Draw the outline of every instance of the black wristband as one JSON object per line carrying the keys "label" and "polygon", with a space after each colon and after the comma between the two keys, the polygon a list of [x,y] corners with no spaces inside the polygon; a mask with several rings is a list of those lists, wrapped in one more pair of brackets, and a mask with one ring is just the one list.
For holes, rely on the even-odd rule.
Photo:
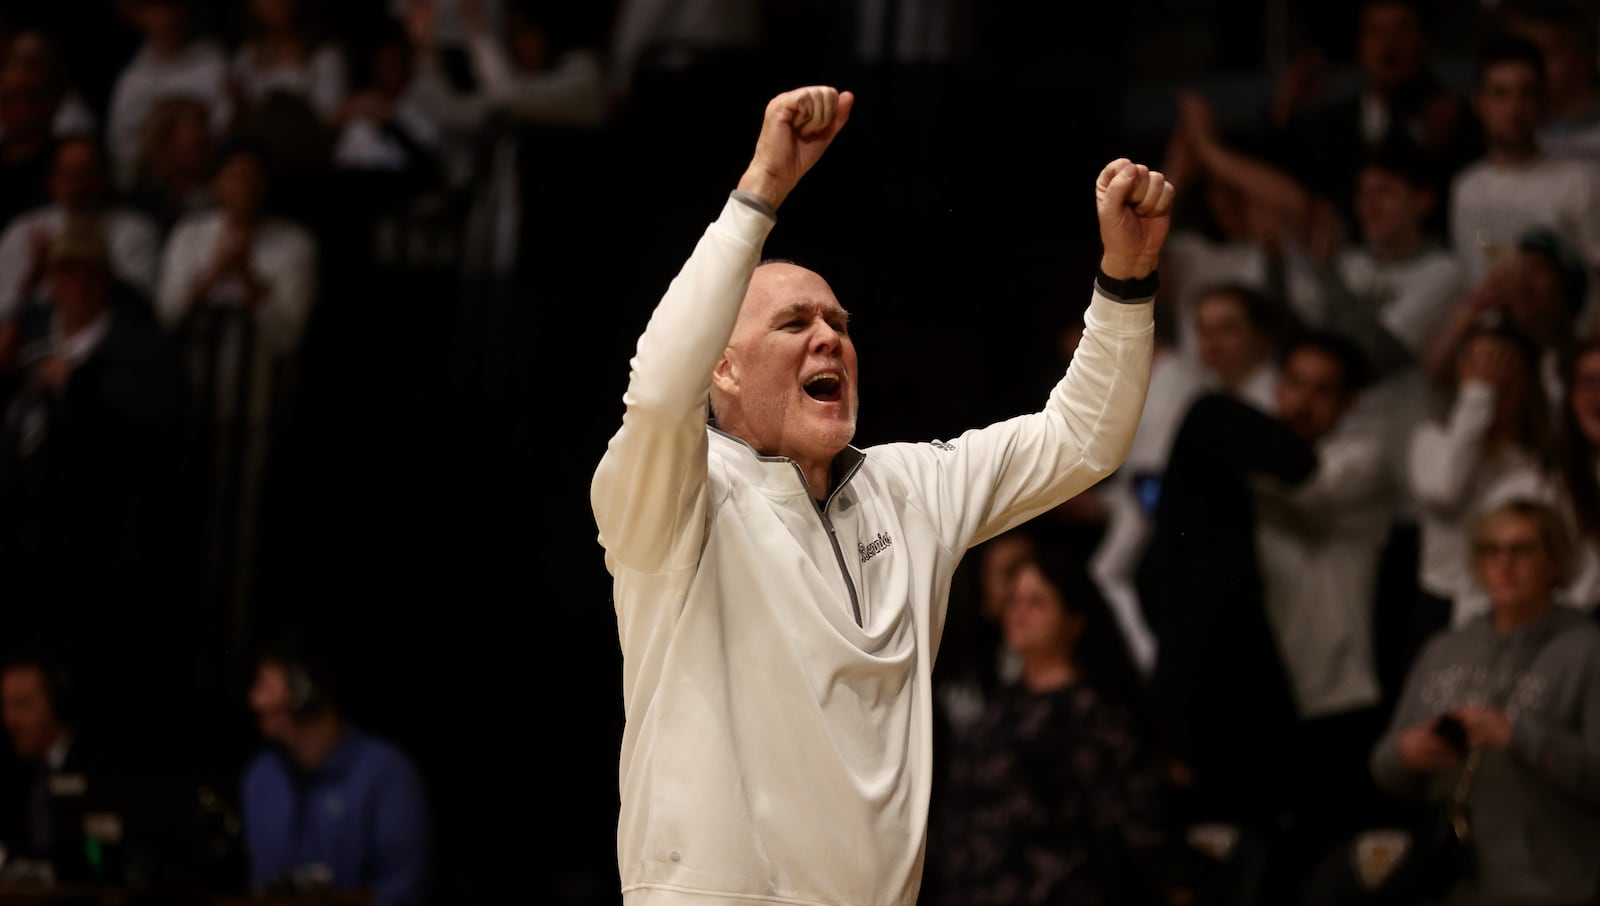
{"label": "black wristband", "polygon": [[1102,293],[1119,302],[1147,299],[1155,295],[1159,287],[1159,275],[1155,270],[1143,277],[1127,280],[1113,278],[1100,271],[1096,278],[1096,282]]}

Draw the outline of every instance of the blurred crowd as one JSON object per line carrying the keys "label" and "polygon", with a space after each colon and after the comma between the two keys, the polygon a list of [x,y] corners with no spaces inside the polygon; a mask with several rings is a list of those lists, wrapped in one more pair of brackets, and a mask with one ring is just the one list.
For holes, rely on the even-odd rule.
{"label": "blurred crowd", "polygon": [[1138,902],[1385,903],[1383,881],[1430,841],[1414,831],[1455,791],[1470,807],[1472,869],[1441,895],[1461,903],[1590,903],[1600,896],[1596,772],[1600,767],[1600,456],[1600,271],[1600,95],[1597,11],[1578,3],[1502,3],[1486,9],[1463,80],[1446,80],[1431,45],[1438,8],[1397,0],[1360,3],[1353,38],[1357,80],[1331,89],[1327,64],[1313,55],[1291,61],[1262,109],[1224,123],[1220,98],[1194,85],[1179,87],[1162,169],[1182,192],[1161,268],[1156,362],[1140,430],[1126,464],[1091,494],[979,548],[966,612],[941,655],[949,746],[931,882],[946,903]]}
{"label": "blurred crowd", "polygon": [[[1112,61],[1098,36],[1127,27],[1111,9],[957,0],[632,0],[597,4],[526,0],[110,0],[102,4],[0,3],[0,568],[7,607],[0,886],[105,884],[164,903],[356,889],[380,905],[461,901],[468,849],[558,863],[555,902],[614,902],[615,740],[621,713],[603,572],[581,486],[620,410],[620,365],[659,291],[738,175],[763,103],[776,91],[823,80],[858,92],[855,121],[809,194],[789,204],[772,247],[836,276],[860,342],[907,366],[872,372],[867,429],[898,440],[1035,407],[1034,358],[1069,362],[1078,333],[1058,309],[1096,259],[1075,176],[1122,154],[1159,164],[1181,192],[1161,274],[1156,362],[1143,420],[1126,464],[1093,491],[972,553],[938,655],[943,735],[923,898],[927,904],[1350,902],[1401,851],[1396,837],[1471,764],[1478,869],[1461,902],[1582,903],[1596,898],[1600,740],[1600,339],[1600,11],[1582,2],[1423,3],[1368,0],[1335,17],[1319,4],[1153,3],[1176,26]],[[573,860],[530,856],[532,726],[561,726]],[[1171,65],[1153,159],[1120,129],[1138,74],[1208,33],[1220,54],[1203,73]],[[549,603],[550,674],[581,693],[531,707],[522,638],[494,622]],[[1260,48],[1262,8],[1295,10],[1306,33],[1347,28],[1348,67],[1315,50],[1274,63]],[[408,689],[499,707],[465,747],[440,736]],[[217,714],[230,743],[187,760],[148,742],[151,719],[180,723]],[[413,611],[429,614],[422,660],[384,674],[354,653],[382,648]],[[1207,76],[1250,68],[1271,75],[1264,103],[1249,104]],[[939,399],[894,383],[934,362],[954,373]],[[1197,6],[1232,12],[1208,31],[1178,27]],[[529,474],[537,494],[497,494],[494,477]],[[303,595],[307,575],[338,568],[331,591]],[[502,549],[542,526],[554,540]],[[431,557],[433,586],[409,579]],[[439,497],[488,497],[478,510]]]}
{"label": "blurred crowd", "polygon": [[[8,745],[0,762],[0,892],[86,902],[214,902],[230,896],[349,893],[392,906],[437,902],[438,815],[472,813],[475,790],[429,788],[454,765],[423,767],[411,714],[374,733],[345,718],[334,675],[373,671],[372,649],[398,636],[428,599],[391,596],[408,579],[369,578],[349,593],[346,574],[368,569],[358,534],[393,543],[375,527],[389,514],[419,511],[432,489],[404,494],[407,458],[425,461],[453,429],[460,435],[515,383],[509,309],[540,257],[523,251],[543,227],[523,226],[529,149],[575,146],[610,118],[613,97],[590,39],[591,12],[553,3],[410,0],[332,5],[298,0],[124,0],[91,4],[22,3],[0,4],[0,571],[5,587],[3,706]],[[473,404],[441,414],[451,384]]]}

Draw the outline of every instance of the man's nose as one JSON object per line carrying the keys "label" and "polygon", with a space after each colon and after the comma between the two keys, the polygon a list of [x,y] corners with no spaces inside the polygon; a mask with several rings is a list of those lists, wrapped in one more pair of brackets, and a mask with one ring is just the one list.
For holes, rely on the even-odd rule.
{"label": "man's nose", "polygon": [[837,346],[840,340],[841,333],[825,322],[819,322],[813,332],[813,347],[817,349],[828,349]]}

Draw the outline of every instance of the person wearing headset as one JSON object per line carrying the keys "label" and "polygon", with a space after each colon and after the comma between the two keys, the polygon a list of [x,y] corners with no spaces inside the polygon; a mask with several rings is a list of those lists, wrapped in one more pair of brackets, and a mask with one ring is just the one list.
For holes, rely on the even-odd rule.
{"label": "person wearing headset", "polygon": [[84,731],[77,712],[75,672],[56,648],[44,643],[28,643],[11,652],[0,667],[0,712],[9,758],[2,757],[4,779],[0,781],[0,883],[30,880],[81,882],[91,879],[81,827],[73,827],[73,805],[83,797],[88,783],[103,776],[116,760],[103,735]]}
{"label": "person wearing headset", "polygon": [[284,893],[325,890],[365,893],[371,906],[420,906],[428,901],[432,870],[432,837],[428,805],[420,775],[410,756],[396,745],[353,724],[340,711],[327,662],[304,641],[291,638],[271,644],[260,653],[248,699],[266,746],[249,762],[242,779],[242,826],[250,861],[250,886],[255,893]]}

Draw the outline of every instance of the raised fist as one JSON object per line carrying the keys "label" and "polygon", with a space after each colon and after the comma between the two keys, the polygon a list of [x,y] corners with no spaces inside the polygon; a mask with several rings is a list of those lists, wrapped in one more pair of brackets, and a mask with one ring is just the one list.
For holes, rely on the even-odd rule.
{"label": "raised fist", "polygon": [[1161,173],[1124,158],[1113,161],[1102,170],[1096,185],[1097,207],[1103,250],[1101,269],[1109,277],[1116,279],[1136,279],[1149,275],[1157,266],[1161,249],[1170,228],[1174,190]]}
{"label": "raised fist", "polygon": [[811,169],[847,121],[854,101],[853,94],[825,86],[811,86],[779,94],[768,103],[753,159],[738,186],[740,190],[762,197],[776,207],[780,205],[802,176]]}

